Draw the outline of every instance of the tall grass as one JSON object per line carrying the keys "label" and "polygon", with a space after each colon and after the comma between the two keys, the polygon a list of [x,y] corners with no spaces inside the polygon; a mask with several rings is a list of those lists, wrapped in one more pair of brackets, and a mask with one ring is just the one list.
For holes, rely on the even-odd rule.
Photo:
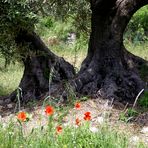
{"label": "tall grass", "polygon": [[99,131],[95,133],[91,132],[88,126],[86,125],[77,128],[73,127],[65,127],[62,132],[63,133],[57,134],[54,130],[56,129],[51,130],[45,129],[43,127],[32,130],[30,134],[28,135],[23,135],[20,130],[19,127],[11,123],[8,127],[4,128],[0,127],[1,132],[0,133],[0,147],[3,148],[21,148],[19,147],[26,148],[127,148],[129,144],[128,143],[127,137],[125,135],[119,134],[117,132],[107,128],[103,128],[99,129]]}
{"label": "tall grass", "polygon": [[6,95],[6,94],[10,93],[17,88],[20,82],[23,72],[23,66],[21,64],[17,63],[13,64],[11,63],[8,67],[4,67],[4,58],[0,58],[0,96]]}

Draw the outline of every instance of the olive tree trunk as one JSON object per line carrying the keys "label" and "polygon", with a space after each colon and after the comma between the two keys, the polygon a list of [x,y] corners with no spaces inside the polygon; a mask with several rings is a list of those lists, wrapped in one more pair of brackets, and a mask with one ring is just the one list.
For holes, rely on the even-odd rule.
{"label": "olive tree trunk", "polygon": [[24,71],[23,76],[19,85],[19,91],[15,90],[10,96],[10,98],[13,102],[16,98],[19,92],[20,99],[24,102],[26,102],[33,99],[40,99],[47,94],[49,96],[52,92],[56,92],[57,89],[59,92],[62,87],[61,82],[66,81],[67,81],[72,78],[75,74],[75,72],[73,66],[67,62],[61,57],[56,56],[56,55],[49,50],[37,34],[33,32],[31,33],[26,32],[28,31],[22,31],[18,37],[16,39],[16,43],[20,46],[30,45],[28,47],[30,51],[30,53],[22,59],[24,64]]}
{"label": "olive tree trunk", "polygon": [[147,62],[140,58],[133,55],[126,50],[123,43],[123,34],[128,23],[132,16],[139,8],[148,3],[148,0],[90,0],[91,4],[92,15],[91,22],[91,33],[89,43],[88,53],[86,58],[83,62],[79,73],[76,79],[71,82],[72,86],[74,87],[77,92],[82,93],[86,95],[90,95],[94,94],[99,95],[105,98],[114,98],[132,100],[137,96],[141,89],[145,88],[145,84],[140,78],[138,70],[139,66],[143,64],[147,64]]}

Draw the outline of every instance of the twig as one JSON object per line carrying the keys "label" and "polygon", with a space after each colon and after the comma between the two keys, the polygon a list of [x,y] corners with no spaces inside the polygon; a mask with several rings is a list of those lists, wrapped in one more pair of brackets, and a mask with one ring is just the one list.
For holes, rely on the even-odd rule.
{"label": "twig", "polygon": [[144,90],[145,89],[142,89],[137,96],[134,102],[132,109],[134,108],[140,95],[141,95]]}
{"label": "twig", "polygon": [[127,102],[123,110],[123,112],[125,112],[127,107],[129,103]]}

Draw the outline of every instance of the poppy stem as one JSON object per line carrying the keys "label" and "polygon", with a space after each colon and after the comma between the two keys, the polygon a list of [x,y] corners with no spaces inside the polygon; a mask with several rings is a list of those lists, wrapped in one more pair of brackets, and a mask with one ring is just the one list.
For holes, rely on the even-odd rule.
{"label": "poppy stem", "polygon": [[21,121],[18,120],[20,126],[19,127],[19,136],[20,142],[23,138],[24,139],[23,133],[23,129]]}

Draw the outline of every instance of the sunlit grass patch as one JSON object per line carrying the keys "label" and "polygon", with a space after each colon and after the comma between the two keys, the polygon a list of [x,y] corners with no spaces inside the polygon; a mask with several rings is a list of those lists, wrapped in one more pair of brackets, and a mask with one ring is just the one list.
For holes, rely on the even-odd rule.
{"label": "sunlit grass patch", "polygon": [[128,42],[130,43],[125,43],[126,48],[132,53],[138,56],[144,58],[142,59],[148,60],[148,42],[138,43],[140,42],[134,43]]}
{"label": "sunlit grass patch", "polygon": [[[17,63],[15,64],[11,64],[6,68],[3,67],[0,71],[0,96],[5,95],[10,93],[17,88],[19,84],[23,73],[23,69],[22,65],[21,65]],[[3,66],[2,63],[2,59],[0,59],[1,67]]]}
{"label": "sunlit grass patch", "polygon": [[87,124],[77,128],[73,127],[63,127],[61,132],[57,134],[56,131],[56,127],[53,128],[49,130],[48,128],[44,129],[44,127],[36,128],[33,129],[30,134],[26,136],[21,134],[20,127],[13,124],[10,124],[7,128],[3,129],[5,128],[0,127],[1,132],[0,135],[0,142],[1,140],[0,146],[1,148],[12,147],[25,147],[30,148],[34,147],[39,148],[43,147],[58,148],[63,148],[61,147],[67,148],[71,147],[72,148],[76,147],[81,148],[83,147],[88,148],[100,147],[104,148],[108,147],[109,148],[124,148],[128,147],[128,141],[126,136],[121,134],[119,134],[115,131],[111,131],[110,129],[104,128],[99,129],[99,131],[94,133],[95,132],[90,131],[90,130]]}

